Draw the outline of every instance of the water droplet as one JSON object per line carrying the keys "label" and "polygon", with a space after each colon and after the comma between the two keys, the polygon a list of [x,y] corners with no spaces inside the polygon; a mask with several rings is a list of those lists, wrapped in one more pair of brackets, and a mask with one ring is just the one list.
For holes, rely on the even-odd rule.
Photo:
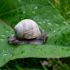
{"label": "water droplet", "polygon": [[5,37],[5,35],[1,35],[1,37]]}
{"label": "water droplet", "polygon": [[6,32],[7,33],[9,33],[8,29]]}
{"label": "water droplet", "polygon": [[52,32],[57,32],[55,30]]}
{"label": "water droplet", "polygon": [[2,50],[2,54],[3,56],[7,56],[7,55],[11,57],[12,57],[12,54],[10,50],[4,49]]}
{"label": "water droplet", "polygon": [[4,48],[2,51],[3,52],[5,52]]}
{"label": "water droplet", "polygon": [[19,18],[22,20],[24,18]]}
{"label": "water droplet", "polygon": [[70,12],[65,13],[68,15],[70,15]]}
{"label": "water droplet", "polygon": [[4,53],[3,56],[7,56],[8,54],[9,53]]}
{"label": "water droplet", "polygon": [[69,19],[67,22],[70,23]]}
{"label": "water droplet", "polygon": [[60,25],[56,24],[54,25],[58,26]]}
{"label": "water droplet", "polygon": [[13,55],[14,54],[10,54],[11,58]]}
{"label": "water droplet", "polygon": [[43,23],[39,21],[38,23],[41,24]]}
{"label": "water droplet", "polygon": [[51,25],[53,24],[49,23],[47,24]]}
{"label": "water droplet", "polygon": [[44,22],[47,23],[50,21],[48,19],[44,19]]}
{"label": "water droplet", "polygon": [[35,14],[35,11],[32,11],[33,14]]}
{"label": "water droplet", "polygon": [[21,0],[18,0],[18,2],[21,2]]}
{"label": "water droplet", "polygon": [[68,23],[64,21],[63,23],[65,23],[66,25],[70,25]]}
{"label": "water droplet", "polygon": [[3,40],[5,39],[0,39],[1,42],[5,41]]}
{"label": "water droplet", "polygon": [[34,8],[35,10],[38,9],[38,6],[35,6]]}
{"label": "water droplet", "polygon": [[46,23],[46,21],[41,22],[44,23]]}
{"label": "water droplet", "polygon": [[51,21],[47,19],[45,21],[49,22]]}
{"label": "water droplet", "polygon": [[54,18],[57,18],[56,14],[55,16],[54,14]]}
{"label": "water droplet", "polygon": [[25,12],[27,11],[23,11],[23,14],[27,13]]}

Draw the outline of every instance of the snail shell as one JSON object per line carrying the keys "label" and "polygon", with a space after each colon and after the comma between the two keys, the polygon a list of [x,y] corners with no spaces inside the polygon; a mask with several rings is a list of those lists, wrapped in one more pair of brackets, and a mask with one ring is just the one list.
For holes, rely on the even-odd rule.
{"label": "snail shell", "polygon": [[30,19],[25,19],[21,21],[14,27],[15,33],[17,38],[22,39],[31,39],[36,38],[42,35],[41,34],[41,33],[39,28],[36,22]]}

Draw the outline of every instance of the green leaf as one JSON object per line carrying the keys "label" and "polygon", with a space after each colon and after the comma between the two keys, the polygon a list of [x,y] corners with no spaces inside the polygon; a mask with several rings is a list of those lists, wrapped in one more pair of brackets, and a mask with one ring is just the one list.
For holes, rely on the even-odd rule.
{"label": "green leaf", "polygon": [[12,52],[13,48],[10,46],[9,46],[7,42],[8,42],[7,39],[8,35],[12,34],[13,33],[11,28],[9,27],[11,26],[6,25],[5,22],[4,22],[0,20],[0,67],[10,60],[11,58],[12,60],[11,56],[12,58]]}
{"label": "green leaf", "polygon": [[[0,6],[2,5],[4,6],[0,7],[0,18],[6,22],[0,21],[0,31],[1,29],[0,34],[0,67],[2,66],[9,61],[14,59],[21,58],[30,58],[28,57],[37,58],[56,58],[69,57],[70,55],[70,27],[69,25],[65,20],[59,13],[57,9],[55,9],[55,7],[47,0],[11,0],[13,1],[9,0],[4,0],[0,1]],[[10,25],[11,26],[14,27],[14,25],[18,22],[23,19],[27,19],[27,18],[35,20],[39,25],[42,29],[44,29],[47,34],[48,34],[48,38],[47,42],[43,45],[23,45],[17,46],[9,45],[7,42],[7,37],[15,32],[11,29]]]}

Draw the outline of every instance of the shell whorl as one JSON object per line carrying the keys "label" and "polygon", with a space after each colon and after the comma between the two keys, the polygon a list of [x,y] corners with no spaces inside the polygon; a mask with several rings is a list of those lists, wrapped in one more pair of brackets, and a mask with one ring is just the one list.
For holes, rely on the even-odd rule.
{"label": "shell whorl", "polygon": [[23,38],[27,39],[30,39],[39,37],[41,34],[40,30],[37,23],[34,21],[30,19],[25,19],[21,21],[14,27],[16,35],[19,39],[25,39]]}

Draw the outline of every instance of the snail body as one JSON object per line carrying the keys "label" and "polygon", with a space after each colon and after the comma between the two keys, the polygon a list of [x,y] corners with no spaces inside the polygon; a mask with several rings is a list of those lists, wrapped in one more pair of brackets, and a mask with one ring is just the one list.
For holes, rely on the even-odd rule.
{"label": "snail body", "polygon": [[43,31],[39,29],[38,24],[34,21],[30,19],[25,19],[19,22],[18,23],[14,28],[15,34],[13,37],[12,35],[8,37],[8,43],[11,44],[16,44],[14,45],[21,44],[43,44],[47,39],[48,38],[46,34],[45,35],[45,31],[44,33]]}

